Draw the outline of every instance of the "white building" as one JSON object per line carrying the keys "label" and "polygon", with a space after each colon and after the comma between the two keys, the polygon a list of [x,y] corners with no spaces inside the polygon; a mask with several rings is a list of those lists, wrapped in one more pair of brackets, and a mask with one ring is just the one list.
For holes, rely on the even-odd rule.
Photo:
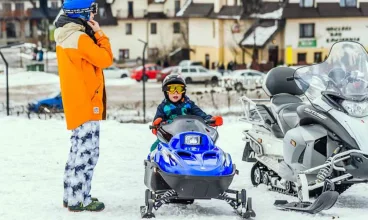
{"label": "white building", "polygon": [[[41,23],[41,20],[46,18],[44,14],[40,8],[40,2],[37,0],[33,0],[34,5],[28,0],[0,0],[0,45],[5,44],[9,44],[17,42],[33,42],[35,43],[40,40],[39,37],[41,37],[37,26]],[[48,6],[48,12],[51,17],[50,22],[52,22],[55,18],[61,6],[61,0],[50,0],[47,2]]]}
{"label": "white building", "polygon": [[[282,9],[283,3],[278,0],[268,0],[264,1],[258,15],[260,19],[259,23],[256,22],[257,18],[252,10],[245,11],[241,0],[188,0],[183,8],[182,17],[189,19],[189,44],[192,51],[190,55],[191,59],[202,62],[208,68],[212,68],[217,63],[222,64],[226,67],[228,63],[232,61],[238,64],[249,64],[253,59],[253,53],[256,60],[268,62],[271,60],[275,65],[283,57],[282,42],[282,23],[275,20],[280,20],[282,16]],[[258,37],[254,44],[254,30]],[[260,28],[262,33],[258,33]],[[273,45],[279,45],[277,48]]]}
{"label": "white building", "polygon": [[105,25],[102,27],[105,33],[109,36],[112,46],[114,57],[117,61],[130,60],[135,60],[138,58],[142,58],[144,45],[140,40],[147,42],[146,58],[151,58],[151,62],[157,59],[163,60],[170,52],[182,47],[186,47],[188,43],[187,36],[187,26],[184,19],[176,17],[176,13],[179,11],[185,0],[116,0],[111,5],[112,16],[117,19],[117,25]]}
{"label": "white building", "polygon": [[295,65],[296,64],[309,64],[321,62],[326,58],[333,43],[343,40],[349,40],[358,41],[366,47],[368,47],[368,39],[366,36],[368,32],[368,0],[290,0],[288,5],[285,7],[283,16],[286,20],[284,41],[286,49],[285,55],[287,64]]}

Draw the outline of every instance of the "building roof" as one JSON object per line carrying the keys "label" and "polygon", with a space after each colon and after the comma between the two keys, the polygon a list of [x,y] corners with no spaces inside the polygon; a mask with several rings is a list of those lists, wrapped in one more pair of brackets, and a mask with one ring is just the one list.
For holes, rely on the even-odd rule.
{"label": "building roof", "polygon": [[214,4],[195,3],[194,3],[191,3],[185,10],[183,13],[183,17],[208,17],[213,10],[214,8]]}
{"label": "building roof", "polygon": [[[41,8],[33,8],[31,9],[30,10],[30,19],[42,19],[46,18],[46,16],[44,12],[43,12]],[[57,16],[60,10],[61,9],[48,8],[48,11],[47,9],[50,18],[53,19],[55,19]]]}
{"label": "building roof", "polygon": [[[182,10],[176,16],[181,16],[189,18],[192,17],[210,18],[229,19],[242,19],[251,17],[252,13],[248,13],[244,11],[244,7],[240,5],[235,5],[231,6],[227,5],[223,6],[218,13],[214,13],[214,4],[197,3],[193,3],[193,1],[187,1]],[[262,4],[262,8],[259,14],[261,16],[266,14],[273,13],[283,7],[283,3],[275,2],[265,2]],[[276,18],[273,17],[267,18],[267,16],[263,16],[263,19],[281,19],[281,15]],[[282,15],[282,10],[281,13]]]}
{"label": "building roof", "polygon": [[145,17],[143,18],[156,19],[164,19],[168,18],[166,14],[163,12],[149,12],[143,16]]}
{"label": "building roof", "polygon": [[320,18],[343,17],[359,17],[368,16],[368,3],[360,3],[360,8],[354,7],[340,7],[340,3],[317,3],[317,7],[305,8],[300,7],[298,3],[288,3],[284,9],[283,18],[289,19],[298,18]]}
{"label": "building roof", "polygon": [[276,20],[265,20],[258,23],[253,24],[244,35],[243,39],[240,41],[239,45],[242,47],[248,48],[252,48],[256,45],[256,48],[262,48],[280,31],[283,27],[284,23],[280,21]]}

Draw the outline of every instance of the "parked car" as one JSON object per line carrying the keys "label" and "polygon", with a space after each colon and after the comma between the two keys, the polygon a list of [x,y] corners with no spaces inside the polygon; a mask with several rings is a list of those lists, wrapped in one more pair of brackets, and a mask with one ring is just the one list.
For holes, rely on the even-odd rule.
{"label": "parked car", "polygon": [[230,83],[234,88],[238,92],[245,89],[253,90],[262,87],[263,80],[266,75],[265,73],[256,70],[250,69],[244,69],[242,70],[238,70],[234,71],[230,74],[228,76],[224,77],[224,80],[230,80]]}
{"label": "parked car", "polygon": [[222,76],[219,72],[213,71],[211,71],[201,66],[189,66],[187,67],[179,67],[175,69],[172,73],[180,74],[185,80],[188,84],[195,82],[209,82],[214,85],[216,84],[217,85]]}
{"label": "parked car", "polygon": [[165,78],[167,75],[172,74],[170,73],[178,67],[176,66],[170,66],[172,67],[168,67],[163,69],[157,74],[156,78],[158,82],[162,82]]}
{"label": "parked car", "polygon": [[104,74],[105,78],[125,78],[130,76],[130,72],[126,69],[121,69],[115,66],[111,66],[109,67],[104,69]]}
{"label": "parked car", "polygon": [[178,66],[182,67],[197,66],[203,66],[203,64],[204,63],[195,61],[187,60],[182,60],[179,64]]}
{"label": "parked car", "polygon": [[28,110],[29,112],[42,113],[51,113],[64,112],[63,107],[61,93],[59,92],[55,93],[57,94],[53,94],[47,98],[38,100],[32,103],[29,103],[28,106]]}
{"label": "parked car", "polygon": [[[157,75],[157,73],[161,71],[162,69],[162,67],[158,65],[154,64],[146,64],[145,67],[146,74],[146,78],[143,80],[147,81],[149,79],[156,79]],[[139,66],[132,71],[131,78],[134,79],[139,82],[140,81],[142,80],[143,72],[143,66]]]}

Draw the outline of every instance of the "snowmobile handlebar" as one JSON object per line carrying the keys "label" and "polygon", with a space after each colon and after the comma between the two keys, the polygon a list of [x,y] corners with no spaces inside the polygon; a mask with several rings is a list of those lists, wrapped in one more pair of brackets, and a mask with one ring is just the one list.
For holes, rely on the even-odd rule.
{"label": "snowmobile handlebar", "polygon": [[[205,120],[205,124],[209,125],[212,124],[213,124],[217,121],[210,119],[209,120]],[[149,129],[152,130],[152,129],[156,129],[162,124],[167,124],[164,122],[159,125],[154,126],[156,125],[149,125]]]}

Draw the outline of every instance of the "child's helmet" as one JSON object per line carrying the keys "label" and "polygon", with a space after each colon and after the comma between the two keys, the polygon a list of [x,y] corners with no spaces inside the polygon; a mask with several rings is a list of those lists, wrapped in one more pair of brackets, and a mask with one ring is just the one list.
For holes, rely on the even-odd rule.
{"label": "child's helmet", "polygon": [[90,17],[90,13],[93,12],[93,13],[97,13],[97,3],[95,3],[95,0],[65,0],[62,7],[63,10],[66,15],[71,18],[82,18],[87,20],[88,21]]}
{"label": "child's helmet", "polygon": [[[163,81],[162,86],[162,90],[166,99],[169,100],[168,94],[165,92],[167,89],[167,85],[174,84],[180,84],[184,85],[184,92],[186,89],[186,85],[185,80],[180,76],[182,75],[175,74],[171,74],[167,76],[166,76],[164,80]],[[183,95],[181,96],[185,97],[186,92],[185,92],[181,94]]]}
{"label": "child's helmet", "polygon": [[182,75],[176,74],[171,74],[167,76],[166,76],[164,80],[163,81],[162,87],[162,91],[166,91],[167,87],[167,85],[174,84],[180,84],[184,85],[184,89],[186,89],[186,85],[185,80],[180,76]]}

